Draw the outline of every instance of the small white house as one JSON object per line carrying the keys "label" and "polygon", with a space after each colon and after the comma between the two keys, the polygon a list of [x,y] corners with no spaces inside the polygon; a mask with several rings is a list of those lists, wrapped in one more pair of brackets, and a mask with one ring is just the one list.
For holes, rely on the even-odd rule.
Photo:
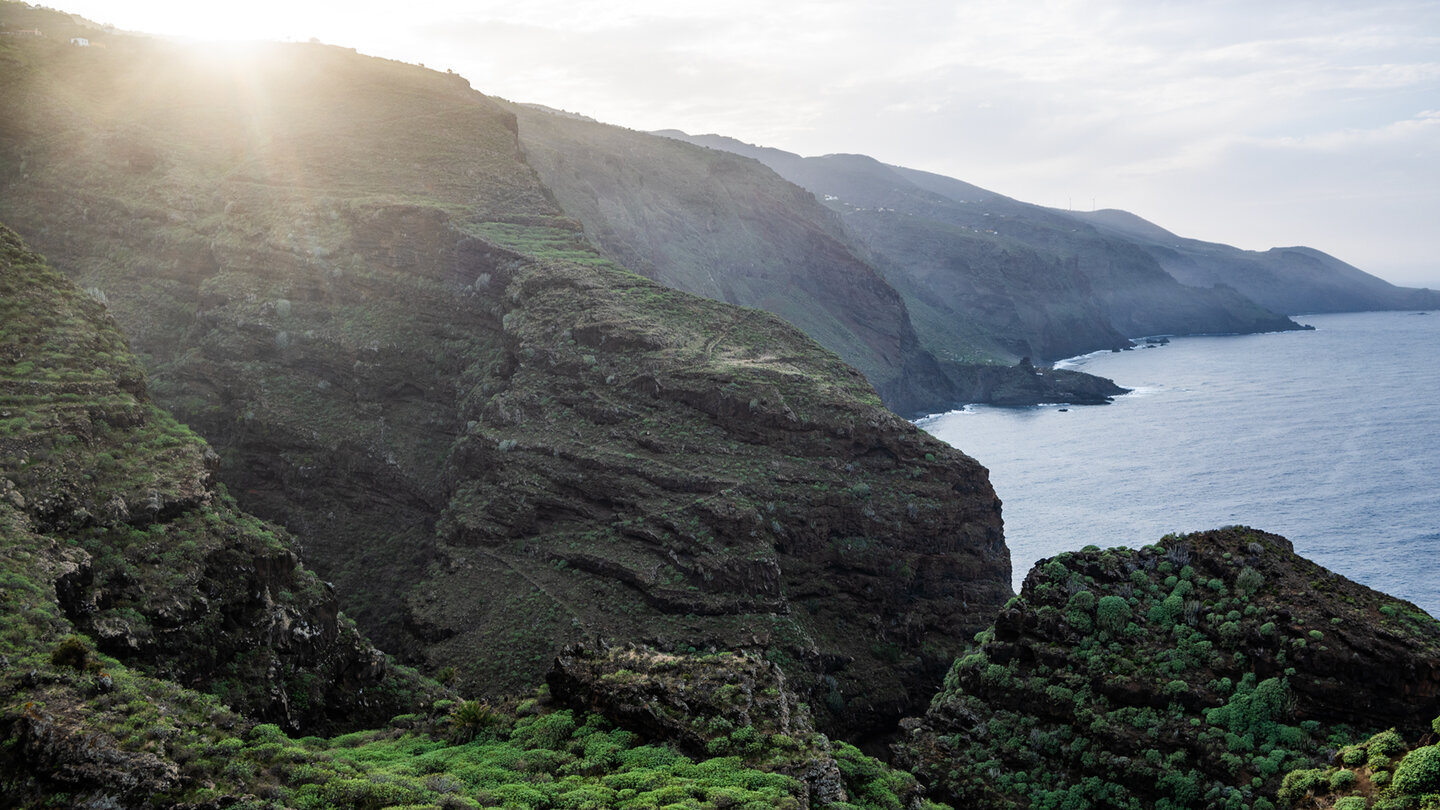
{"label": "small white house", "polygon": [[70,44],[75,46],[86,47],[90,46],[89,38],[78,37],[70,38]]}

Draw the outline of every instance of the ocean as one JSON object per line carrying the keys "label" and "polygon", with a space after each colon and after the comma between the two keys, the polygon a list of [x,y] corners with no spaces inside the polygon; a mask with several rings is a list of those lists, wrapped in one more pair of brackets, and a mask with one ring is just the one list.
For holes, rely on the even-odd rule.
{"label": "ocean", "polygon": [[1088,545],[1136,547],[1157,541],[1162,535],[1240,524],[1287,536],[1299,553],[1347,577],[1415,604],[1440,617],[1440,313],[1383,312],[1302,316],[1316,331],[1255,335],[1172,338],[1168,345],[1084,356],[1058,365],[1108,377],[1135,391],[1106,406],[1043,406],[1019,409],[975,406],[919,420],[919,426],[984,463],[1001,500],[1016,589],[1036,560]]}

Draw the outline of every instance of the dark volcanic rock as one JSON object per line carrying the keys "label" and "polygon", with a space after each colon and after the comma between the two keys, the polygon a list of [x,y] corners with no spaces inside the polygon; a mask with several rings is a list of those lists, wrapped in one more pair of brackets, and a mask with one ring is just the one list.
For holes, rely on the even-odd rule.
{"label": "dark volcanic rock", "polygon": [[1028,358],[1022,358],[1022,362],[1012,366],[989,364],[945,364],[949,377],[955,381],[957,389],[967,393],[961,400],[1003,406],[1027,406],[1045,403],[1054,404],[1098,405],[1111,402],[1112,398],[1130,392],[1109,379],[1063,369],[1036,367],[1029,363]]}
{"label": "dark volcanic rock", "polygon": [[907,722],[908,736],[896,747],[900,760],[936,790],[957,801],[1004,807],[1067,799],[1115,807],[1157,806],[1216,807],[1272,796],[1284,771],[1328,761],[1333,743],[1360,740],[1378,728],[1395,726],[1408,736],[1420,734],[1440,709],[1440,623],[1413,606],[1363,587],[1297,556],[1285,538],[1239,527],[1163,539],[1158,546],[1067,554],[1036,564],[1019,596],[1001,611],[976,652],[958,661],[924,718]]}

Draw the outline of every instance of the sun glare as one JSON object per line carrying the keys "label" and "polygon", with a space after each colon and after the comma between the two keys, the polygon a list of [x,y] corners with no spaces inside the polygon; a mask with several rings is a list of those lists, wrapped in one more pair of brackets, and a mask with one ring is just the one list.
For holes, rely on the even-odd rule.
{"label": "sun glare", "polygon": [[126,30],[209,41],[285,40],[306,39],[318,35],[324,18],[338,13],[329,4],[260,2],[244,3],[199,3],[192,0],[132,0],[118,4],[109,0],[74,0],[65,4],[65,10],[102,23],[109,23]]}

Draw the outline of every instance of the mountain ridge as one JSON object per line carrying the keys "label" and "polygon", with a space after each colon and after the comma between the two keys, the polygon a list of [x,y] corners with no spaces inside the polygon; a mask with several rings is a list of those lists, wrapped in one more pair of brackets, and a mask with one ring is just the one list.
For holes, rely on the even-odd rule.
{"label": "mountain ridge", "polygon": [[[1077,212],[1033,206],[943,175],[895,166],[886,166],[894,175],[928,191],[959,202],[995,206],[993,213],[1042,212],[1086,223],[1110,234],[1140,239],[1139,243],[1167,273],[1186,285],[1207,288],[1221,283],[1277,312],[1292,314],[1314,311],[1425,308],[1434,307],[1434,292],[1394,286],[1313,248],[1277,248],[1256,252],[1180,237],[1129,212]],[[690,136],[676,130],[664,130],[662,134],[756,158],[820,195],[842,196],[824,188],[828,183],[844,188],[832,173],[826,173],[806,161],[834,160],[853,166],[858,155],[837,155],[809,158],[716,135]],[[1285,256],[1296,250],[1308,260],[1305,272],[1284,272]],[[1170,241],[1171,253],[1161,249]]]}

